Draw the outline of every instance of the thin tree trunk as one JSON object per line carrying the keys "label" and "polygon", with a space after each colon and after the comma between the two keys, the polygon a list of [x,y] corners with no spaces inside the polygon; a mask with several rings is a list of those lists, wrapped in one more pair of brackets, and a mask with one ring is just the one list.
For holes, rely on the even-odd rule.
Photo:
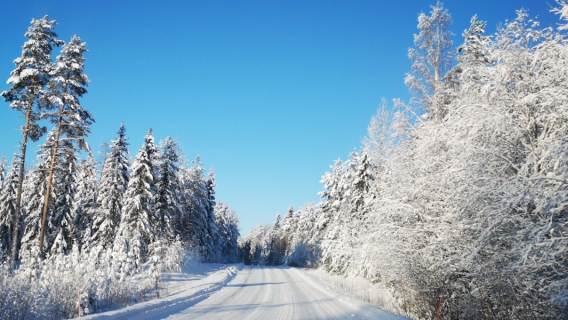
{"label": "thin tree trunk", "polygon": [[13,228],[12,241],[10,264],[12,270],[16,268],[18,246],[19,234],[19,224],[21,208],[21,202],[24,178],[25,164],[26,155],[28,138],[29,138],[29,128],[31,120],[32,107],[31,104],[29,108],[26,112],[25,117],[25,123],[22,136],[19,166],[18,183],[16,197],[15,211],[12,217],[12,224]]}
{"label": "thin tree trunk", "polygon": [[435,319],[437,320],[441,320],[442,312],[443,300],[443,296],[439,295],[437,299],[435,310]]}
{"label": "thin tree trunk", "polygon": [[45,253],[43,249],[46,230],[46,225],[50,198],[53,181],[54,173],[57,162],[57,156],[61,131],[63,111],[63,107],[61,107],[59,111],[59,116],[55,139],[54,143],[51,150],[51,158],[48,178],[46,191],[44,197],[44,201],[41,214],[41,224],[39,240],[39,247],[41,258],[45,257]]}

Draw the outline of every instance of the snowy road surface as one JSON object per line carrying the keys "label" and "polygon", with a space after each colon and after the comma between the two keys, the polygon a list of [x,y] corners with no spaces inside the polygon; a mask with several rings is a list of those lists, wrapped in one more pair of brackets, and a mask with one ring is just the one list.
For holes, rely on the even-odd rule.
{"label": "snowy road surface", "polygon": [[94,316],[93,319],[203,319],[276,320],[299,319],[311,320],[316,319],[371,319],[386,320],[403,319],[372,306],[361,303],[336,293],[309,277],[300,269],[280,267],[244,267],[240,270],[232,269],[217,271],[207,278],[210,286],[199,291],[191,290],[191,286],[187,287],[188,293],[178,292],[172,296],[143,303],[119,310]]}

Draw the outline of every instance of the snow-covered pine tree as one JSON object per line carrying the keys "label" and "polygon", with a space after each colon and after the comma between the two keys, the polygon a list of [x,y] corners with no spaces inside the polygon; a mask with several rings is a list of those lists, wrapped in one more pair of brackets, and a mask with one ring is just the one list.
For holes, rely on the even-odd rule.
{"label": "snow-covered pine tree", "polygon": [[[11,168],[0,190],[0,262],[9,257],[9,253],[13,248],[17,248],[17,246],[12,246],[11,244],[13,232],[13,226],[12,221],[15,214],[17,186],[19,180],[18,176],[19,169],[18,165],[19,157],[15,155]],[[18,223],[16,227],[20,228],[20,223]]]}
{"label": "snow-covered pine tree", "polygon": [[[56,22],[45,16],[39,19],[33,19],[25,35],[27,39],[22,48],[21,55],[14,60],[15,67],[7,82],[12,87],[8,90],[1,93],[13,109],[23,113],[25,121],[23,127],[19,154],[20,158],[18,163],[19,167],[15,214],[13,218],[12,224],[16,225],[20,219],[21,203],[25,165],[28,140],[37,141],[46,130],[37,123],[41,116],[42,107],[39,102],[45,91],[45,87],[51,78],[52,64],[51,56],[53,48],[62,44],[54,31]],[[16,246],[19,242],[19,228],[15,228],[12,244]],[[15,268],[17,248],[12,249],[11,266]]]}
{"label": "snow-covered pine tree", "polygon": [[149,250],[149,245],[157,239],[157,224],[155,212],[155,203],[157,191],[156,182],[158,178],[156,175],[157,169],[158,152],[155,146],[151,129],[146,136],[144,144],[140,149],[131,167],[130,178],[124,198],[122,217],[115,241],[114,253],[120,257],[126,257],[119,267],[119,271],[124,274],[128,274],[140,270],[143,262],[148,258]]}
{"label": "snow-covered pine tree", "polygon": [[97,208],[94,214],[91,230],[91,237],[87,240],[90,248],[108,249],[112,247],[121,219],[121,215],[123,203],[123,198],[127,188],[129,179],[128,143],[126,139],[126,133],[125,126],[121,125],[119,129],[117,138],[112,141],[110,150],[103,165],[100,183],[98,190]]}
{"label": "snow-covered pine tree", "polygon": [[[51,79],[48,84],[49,88],[48,92],[42,100],[51,109],[56,110],[49,115],[50,120],[54,123],[55,137],[51,152],[51,159],[48,176],[46,192],[44,196],[46,200],[42,209],[39,242],[39,247],[42,251],[47,226],[48,214],[48,204],[53,186],[55,171],[59,164],[57,156],[61,146],[65,147],[64,158],[68,160],[75,158],[74,154],[75,150],[73,145],[77,145],[80,149],[89,150],[85,139],[90,130],[90,126],[94,121],[90,113],[80,104],[80,98],[87,92],[86,87],[88,78],[84,72],[84,54],[87,50],[85,44],[78,36],[74,35],[68,43],[64,45],[56,60]],[[62,139],[67,144],[61,144]],[[69,198],[69,211],[71,204]]]}
{"label": "snow-covered pine tree", "polygon": [[415,93],[414,102],[422,107],[432,119],[442,119],[445,114],[446,110],[439,110],[432,100],[438,89],[441,88],[447,71],[450,69],[452,61],[452,35],[448,28],[451,23],[451,16],[447,9],[445,9],[439,0],[435,5],[431,6],[431,10],[429,15],[422,13],[418,16],[418,32],[414,36],[414,48],[409,49],[408,54],[412,62],[411,72],[406,75],[405,82],[408,87]]}
{"label": "snow-covered pine tree", "polygon": [[93,216],[97,205],[97,186],[96,163],[91,153],[89,153],[86,159],[82,161],[78,168],[78,171],[76,179],[76,185],[77,185],[72,208],[75,221],[74,243],[78,244],[81,251],[88,251],[89,241],[91,237],[92,233]]}
{"label": "snow-covered pine tree", "polygon": [[159,169],[159,179],[157,182],[157,195],[156,204],[157,226],[159,237],[164,240],[171,241],[175,240],[175,235],[180,232],[181,205],[180,196],[179,160],[180,160],[179,153],[177,145],[173,139],[169,137],[162,142]]}

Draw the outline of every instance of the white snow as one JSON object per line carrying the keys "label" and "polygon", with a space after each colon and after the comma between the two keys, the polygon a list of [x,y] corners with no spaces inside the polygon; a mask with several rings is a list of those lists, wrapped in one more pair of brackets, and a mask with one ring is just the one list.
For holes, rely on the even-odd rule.
{"label": "white snow", "polygon": [[390,320],[405,318],[388,313],[370,305],[361,302],[323,286],[307,271],[288,267],[240,266],[200,265],[201,270],[192,269],[189,273],[169,274],[164,277],[164,284],[167,289],[162,290],[164,297],[118,310],[89,316],[81,319],[232,319],[386,319]]}
{"label": "white snow", "polygon": [[220,289],[233,279],[240,267],[233,265],[209,264],[203,264],[195,263],[184,267],[183,272],[177,273],[166,273],[162,274],[162,281],[160,287],[160,298],[155,299],[129,306],[124,308],[82,317],[79,319],[161,319],[179,311],[183,310],[207,298],[214,292]]}

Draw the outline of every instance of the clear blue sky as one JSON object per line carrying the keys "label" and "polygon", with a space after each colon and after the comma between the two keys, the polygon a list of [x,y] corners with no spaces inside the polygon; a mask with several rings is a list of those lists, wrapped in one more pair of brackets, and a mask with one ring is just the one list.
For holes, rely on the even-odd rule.
{"label": "clear blue sky", "polygon": [[[429,1],[280,1],[270,0],[248,1],[77,1],[17,0],[3,3],[0,25],[0,79],[7,79],[14,58],[19,55],[24,33],[31,18],[47,14],[58,21],[57,32],[66,41],[75,33],[88,43],[87,71],[91,81],[84,104],[97,118],[89,140],[95,150],[114,136],[120,123],[125,121],[133,153],[140,145],[146,130],[152,126],[158,140],[170,135],[179,141],[184,152],[190,159],[199,154],[207,166],[216,170],[218,199],[231,205],[240,216],[242,231],[248,231],[253,225],[272,222],[275,214],[318,199],[320,177],[335,159],[344,157],[358,145],[381,98],[408,97],[402,78],[410,65],[405,53],[411,44],[418,12],[428,10]],[[453,30],[457,40],[473,13],[488,21],[492,30],[497,23],[514,16],[514,10],[523,6],[550,24],[557,20],[547,12],[555,1],[494,1],[451,1],[444,2],[454,16]],[[2,101],[0,105],[0,155],[10,159],[17,146],[21,118]]]}

